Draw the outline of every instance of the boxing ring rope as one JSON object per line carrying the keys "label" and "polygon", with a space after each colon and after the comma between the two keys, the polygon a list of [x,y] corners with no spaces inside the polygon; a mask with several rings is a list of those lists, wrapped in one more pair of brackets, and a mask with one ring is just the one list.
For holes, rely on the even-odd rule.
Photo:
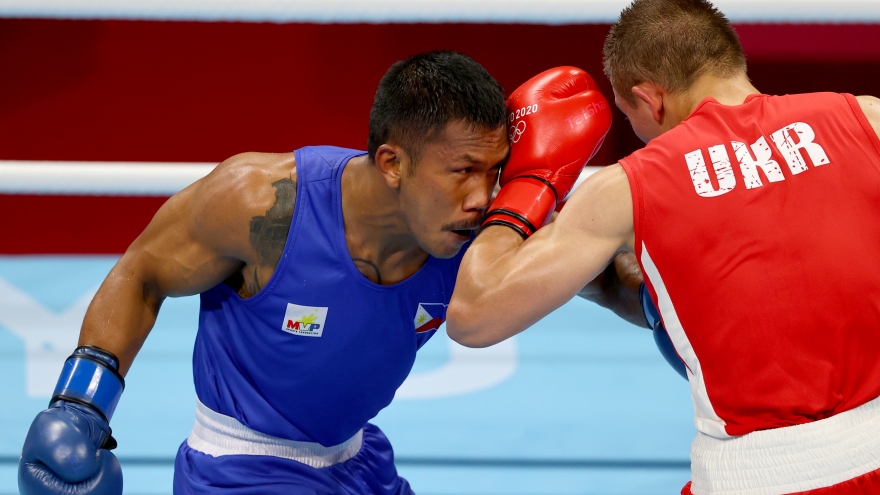
{"label": "boxing ring rope", "polygon": [[[90,162],[58,161],[0,161],[0,194],[100,196],[170,196],[208,174],[217,164],[210,163]],[[602,167],[588,166],[581,175],[575,187]]]}
{"label": "boxing ring rope", "polygon": [[[335,0],[250,0],[246,2],[232,2],[226,0],[79,0],[0,0],[0,17],[43,18],[116,19],[270,22],[364,23],[461,22],[548,24],[612,23],[630,0]],[[772,23],[777,22],[880,22],[880,1],[871,0],[715,0],[715,4],[734,22]]]}
{"label": "boxing ring rope", "polygon": [[213,163],[158,163],[136,162],[84,162],[62,161],[0,161],[0,194],[62,195],[129,196],[170,196],[208,174],[217,165]]}

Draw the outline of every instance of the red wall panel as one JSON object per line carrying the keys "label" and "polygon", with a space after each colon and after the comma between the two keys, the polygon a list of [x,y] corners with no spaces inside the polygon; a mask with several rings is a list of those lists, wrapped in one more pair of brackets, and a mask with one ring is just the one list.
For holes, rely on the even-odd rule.
{"label": "red wall panel", "polygon": [[[558,65],[577,65],[592,73],[610,98],[610,86],[601,74],[601,47],[608,25],[362,24],[346,25],[0,19],[0,159],[50,160],[219,161],[242,151],[285,151],[314,143],[363,148],[366,142],[368,114],[376,84],[391,62],[430,49],[452,49],[464,52],[483,64],[508,91],[539,71]],[[737,25],[749,59],[750,74],[757,87],[768,94],[827,90],[880,95],[880,25],[828,25]],[[140,231],[163,200],[155,198],[111,198],[0,196],[0,253],[119,253]],[[620,113],[594,165],[612,163],[640,145]]]}
{"label": "red wall panel", "polygon": [[149,197],[121,197],[0,195],[0,254],[54,254],[61,253],[106,254],[122,253],[140,233],[167,198]]}
{"label": "red wall panel", "polygon": [[309,144],[336,144],[353,147],[365,147],[369,111],[377,82],[391,63],[412,54],[433,49],[454,49],[467,53],[480,62],[509,90],[537,72],[561,64],[577,65],[601,76],[601,60],[595,55],[606,31],[606,26],[400,25],[350,25],[28,20],[4,20],[0,24],[0,64],[11,77],[0,78],[0,137],[0,159],[191,161],[217,161],[246,150],[282,151]]}

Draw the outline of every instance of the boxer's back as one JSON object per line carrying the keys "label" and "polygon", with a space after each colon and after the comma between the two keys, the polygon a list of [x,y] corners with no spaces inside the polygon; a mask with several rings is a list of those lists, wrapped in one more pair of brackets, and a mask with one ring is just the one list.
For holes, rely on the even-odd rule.
{"label": "boxer's back", "polygon": [[880,225],[877,207],[880,202],[880,143],[852,96],[827,93],[778,97],[751,96],[740,106],[724,106],[708,98],[687,120],[623,161],[633,191],[637,255],[677,350],[690,369],[699,430],[714,436],[741,435],[752,431],[809,422],[852,409],[880,395],[880,281],[876,268],[880,253]]}

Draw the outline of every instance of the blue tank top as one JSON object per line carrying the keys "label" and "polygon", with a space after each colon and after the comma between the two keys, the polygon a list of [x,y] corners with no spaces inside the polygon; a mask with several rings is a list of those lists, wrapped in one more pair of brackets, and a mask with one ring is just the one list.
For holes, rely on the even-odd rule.
{"label": "blue tank top", "polygon": [[283,254],[268,284],[255,296],[245,300],[223,283],[201,294],[199,325],[193,357],[195,388],[200,401],[213,410],[236,419],[254,430],[278,437],[336,445],[350,438],[383,408],[388,405],[410,371],[418,349],[433,335],[444,319],[464,250],[449,260],[430,257],[418,272],[398,284],[386,286],[374,284],[361,274],[352,261],[345,241],[341,199],[341,174],[348,160],[365,152],[331,147],[308,147],[295,151],[298,184],[294,213]]}

